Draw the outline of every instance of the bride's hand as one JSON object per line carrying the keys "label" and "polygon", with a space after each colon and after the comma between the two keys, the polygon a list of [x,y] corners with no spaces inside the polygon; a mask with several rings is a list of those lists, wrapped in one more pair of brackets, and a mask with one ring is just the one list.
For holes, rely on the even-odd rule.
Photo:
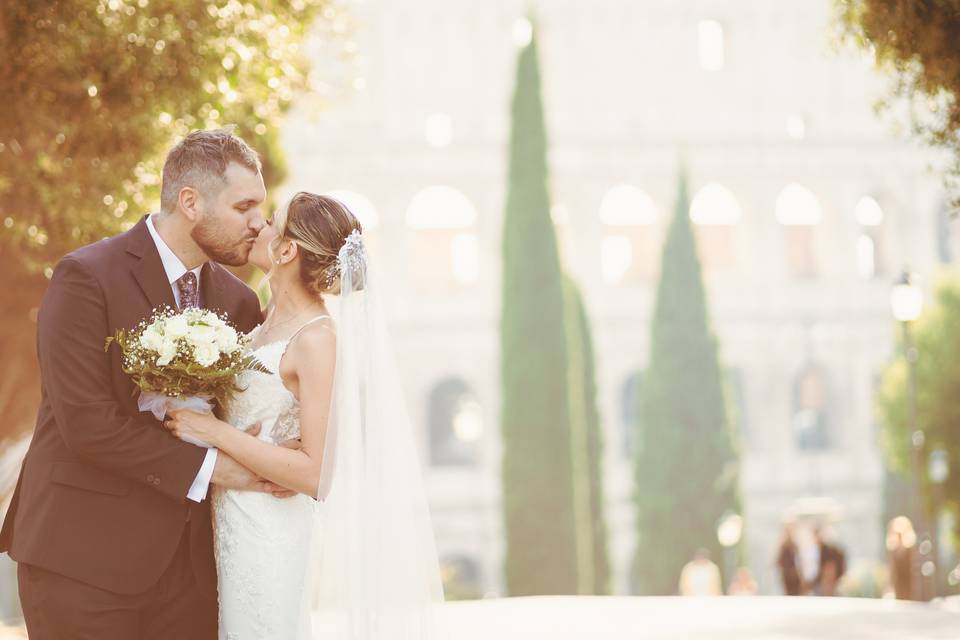
{"label": "bride's hand", "polygon": [[207,443],[215,447],[219,446],[219,437],[225,430],[234,428],[222,421],[211,413],[202,413],[190,410],[178,410],[167,413],[167,418],[162,425],[178,437],[189,436]]}

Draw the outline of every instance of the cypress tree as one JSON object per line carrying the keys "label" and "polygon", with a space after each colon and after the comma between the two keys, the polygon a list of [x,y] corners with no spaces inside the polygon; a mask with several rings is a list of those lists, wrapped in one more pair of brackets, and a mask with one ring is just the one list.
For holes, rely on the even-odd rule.
{"label": "cypress tree", "polygon": [[651,329],[650,360],[639,395],[639,414],[644,433],[638,433],[635,463],[635,494],[638,538],[634,566],[634,582],[644,595],[675,594],[681,568],[701,546],[711,551],[716,562],[723,562],[715,528],[726,510],[739,511],[738,455],[726,407],[717,343],[711,330],[701,268],[691,221],[685,173],[681,171],[675,210],[663,251],[661,272]]}
{"label": "cypress tree", "polygon": [[582,297],[576,285],[569,277],[565,279],[567,296],[567,327],[570,365],[569,376],[571,423],[571,447],[573,463],[575,512],[577,523],[577,539],[579,594],[605,595],[610,593],[610,569],[607,544],[607,529],[605,519],[602,458],[603,454],[602,428],[598,409],[594,351],[590,323]]}
{"label": "cypress tree", "polygon": [[502,478],[506,546],[505,567],[509,595],[572,594],[577,592],[576,536],[573,510],[569,412],[563,282],[547,187],[546,135],[543,117],[535,37],[519,54],[512,108],[508,185],[503,236],[503,274],[501,330],[501,374],[502,386],[501,432],[503,445]]}

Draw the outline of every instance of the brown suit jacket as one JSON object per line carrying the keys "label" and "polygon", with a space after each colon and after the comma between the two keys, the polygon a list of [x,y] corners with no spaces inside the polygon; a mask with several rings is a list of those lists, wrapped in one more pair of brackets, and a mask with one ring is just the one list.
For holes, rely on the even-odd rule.
{"label": "brown suit jacket", "polygon": [[[175,300],[155,245],[143,219],[128,232],[78,249],[64,257],[56,266],[38,315],[38,346],[42,396],[36,428],[0,536],[0,549],[13,558],[117,594],[141,593],[157,582],[173,558],[188,519],[192,559],[201,589],[216,599],[216,583],[209,504],[191,502],[185,497],[204,460],[205,450],[173,438],[150,414],[138,412],[134,383],[122,370],[119,348],[104,351],[104,339],[122,328],[131,329],[163,305],[175,308]],[[240,331],[250,331],[261,320],[257,295],[222,266],[209,262],[201,272],[200,294],[203,306],[224,312]]]}

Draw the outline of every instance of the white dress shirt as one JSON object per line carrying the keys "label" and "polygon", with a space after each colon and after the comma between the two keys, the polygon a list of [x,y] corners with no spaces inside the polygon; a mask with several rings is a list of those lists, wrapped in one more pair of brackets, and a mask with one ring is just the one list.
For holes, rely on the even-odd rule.
{"label": "white dress shirt", "polygon": [[[180,307],[180,296],[179,289],[175,284],[188,270],[182,262],[164,241],[155,228],[152,215],[147,217],[146,225],[159,253],[169,283],[172,289],[175,301]],[[217,458],[218,450],[214,448],[208,448],[202,465],[186,496],[197,503],[206,499]],[[188,271],[193,271],[197,278],[197,290],[199,294],[201,266]]]}

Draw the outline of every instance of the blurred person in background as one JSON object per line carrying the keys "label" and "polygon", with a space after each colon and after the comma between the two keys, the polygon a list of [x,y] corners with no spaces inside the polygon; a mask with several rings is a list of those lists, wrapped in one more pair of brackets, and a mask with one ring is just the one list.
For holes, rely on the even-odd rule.
{"label": "blurred person in background", "polygon": [[714,596],[723,595],[721,574],[718,566],[711,561],[709,551],[701,547],[695,554],[693,559],[684,566],[681,573],[679,585],[679,594],[685,596]]}
{"label": "blurred person in background", "polygon": [[745,567],[740,567],[729,587],[728,595],[735,596],[751,596],[756,595],[758,587],[750,569]]}
{"label": "blurred person in background", "polygon": [[785,522],[776,562],[781,575],[784,594],[790,596],[797,596],[802,594],[802,583],[798,561],[798,546],[795,539],[795,526],[793,522]]}
{"label": "blurred person in background", "polygon": [[896,599],[903,600],[910,600],[914,598],[915,590],[915,578],[913,570],[917,537],[910,519],[905,516],[897,516],[888,523],[886,542],[890,575],[890,582],[893,588]]}
{"label": "blurred person in background", "polygon": [[836,594],[837,585],[846,571],[846,555],[842,548],[829,540],[829,534],[822,525],[814,529],[814,538],[819,550],[819,569],[813,584],[815,594],[823,596],[832,596]]}

